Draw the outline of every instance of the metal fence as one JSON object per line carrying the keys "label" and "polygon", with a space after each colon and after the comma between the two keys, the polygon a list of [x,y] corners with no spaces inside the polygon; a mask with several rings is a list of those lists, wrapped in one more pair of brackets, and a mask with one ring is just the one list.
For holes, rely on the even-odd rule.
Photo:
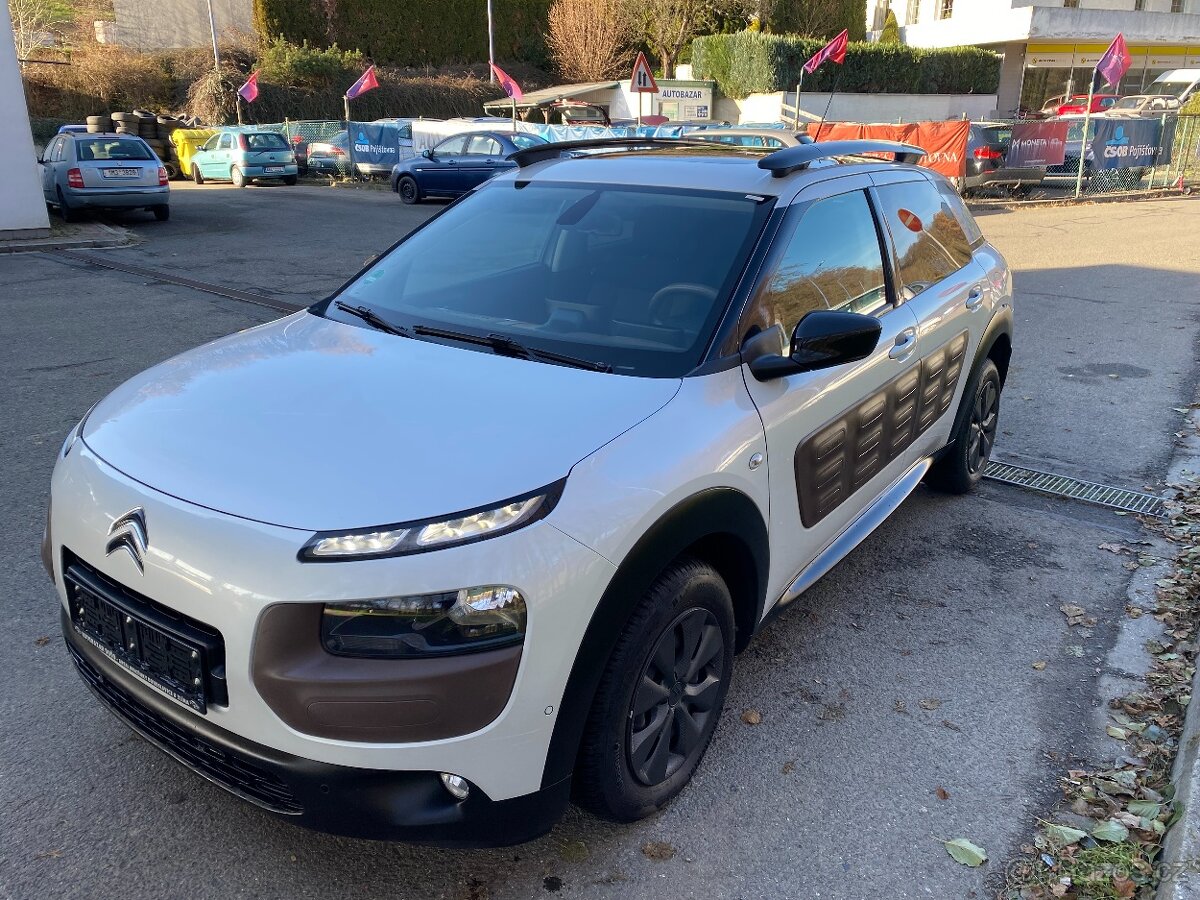
{"label": "metal fence", "polygon": [[[1003,159],[997,163],[1000,170],[976,172],[980,159],[996,153],[995,148],[976,146],[974,140],[967,153],[967,173],[962,184],[964,191],[980,199],[1033,200],[1081,198],[1178,190],[1189,192],[1200,189],[1200,115],[1171,113],[1153,117],[1127,118],[1096,116],[1086,120],[1013,120],[980,124],[1002,125],[1012,133],[1004,135]],[[1006,179],[1021,177],[1019,184]]]}

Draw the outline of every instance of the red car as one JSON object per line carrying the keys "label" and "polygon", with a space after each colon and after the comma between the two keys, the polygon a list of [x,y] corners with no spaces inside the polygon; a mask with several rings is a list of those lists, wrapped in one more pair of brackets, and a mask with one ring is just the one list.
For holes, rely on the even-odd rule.
{"label": "red car", "polygon": [[[1072,95],[1066,102],[1059,106],[1057,111],[1059,115],[1074,114],[1084,114],[1087,110],[1088,94]],[[1100,113],[1105,112],[1114,105],[1119,98],[1119,95],[1103,94],[1093,94],[1090,113]]]}

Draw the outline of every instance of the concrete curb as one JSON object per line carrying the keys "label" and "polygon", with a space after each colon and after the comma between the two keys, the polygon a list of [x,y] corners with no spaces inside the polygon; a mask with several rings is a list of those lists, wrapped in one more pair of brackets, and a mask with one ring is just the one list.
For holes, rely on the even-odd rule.
{"label": "concrete curb", "polygon": [[[1195,900],[1200,897],[1200,694],[1200,669],[1193,680],[1192,702],[1188,704],[1178,750],[1172,771],[1172,780],[1176,789],[1176,802],[1182,806],[1182,816],[1170,830],[1165,838],[1160,863],[1161,878],[1156,900]],[[1175,454],[1168,470],[1168,481],[1173,482],[1200,474],[1200,409],[1193,409],[1186,420],[1192,427]]]}
{"label": "concrete curb", "polygon": [[123,229],[117,229],[102,223],[92,223],[101,233],[94,237],[67,237],[57,238],[53,237],[6,241],[0,240],[0,254],[8,254],[26,252],[40,252],[67,249],[98,249],[124,246],[135,242],[133,236]]}

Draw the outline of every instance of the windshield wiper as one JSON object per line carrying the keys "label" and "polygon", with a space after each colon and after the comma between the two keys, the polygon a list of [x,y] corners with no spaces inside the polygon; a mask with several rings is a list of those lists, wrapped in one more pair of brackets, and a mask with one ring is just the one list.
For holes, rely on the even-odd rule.
{"label": "windshield wiper", "polygon": [[355,306],[339,301],[334,301],[336,308],[360,319],[377,330],[404,337],[412,338],[413,334],[406,328],[390,323],[365,306]]}
{"label": "windshield wiper", "polygon": [[558,353],[531,348],[510,337],[497,334],[491,334],[484,336],[424,325],[417,325],[412,329],[416,334],[453,340],[476,345],[489,347],[497,354],[538,361],[555,363],[591,371],[610,373],[613,369],[606,363],[593,361]]}

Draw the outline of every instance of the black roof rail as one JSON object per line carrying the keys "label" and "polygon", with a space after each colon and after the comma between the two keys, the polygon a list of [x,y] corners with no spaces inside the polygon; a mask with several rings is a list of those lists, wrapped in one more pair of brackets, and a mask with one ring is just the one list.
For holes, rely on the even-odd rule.
{"label": "black roof rail", "polygon": [[791,173],[805,168],[814,161],[833,157],[859,155],[870,153],[893,153],[897,162],[914,163],[926,153],[922,148],[892,141],[862,139],[806,143],[778,150],[758,160],[758,167],[770,171],[773,177],[784,177]]}
{"label": "black roof rail", "polygon": [[618,137],[591,139],[541,144],[519,150],[507,157],[523,168],[545,160],[555,158],[566,152],[582,150],[611,148],[622,149],[632,149],[636,148],[659,149],[683,146],[690,146],[712,151],[714,147],[714,142],[685,138],[653,137]]}

